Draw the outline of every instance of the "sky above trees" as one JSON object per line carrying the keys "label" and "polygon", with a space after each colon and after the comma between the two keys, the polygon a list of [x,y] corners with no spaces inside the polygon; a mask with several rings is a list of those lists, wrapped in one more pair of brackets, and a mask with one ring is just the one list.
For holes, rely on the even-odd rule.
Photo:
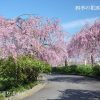
{"label": "sky above trees", "polygon": [[40,16],[52,18],[56,18],[60,19],[62,25],[66,31],[70,33],[70,35],[74,35],[72,34],[75,33],[80,30],[80,29],[84,24],[88,22],[92,22],[96,19],[100,17],[100,9],[98,10],[88,10],[90,9],[84,10],[76,10],[76,6],[100,6],[100,0],[19,0],[21,1],[15,0],[12,1],[8,0],[10,1],[5,0],[1,0],[0,5],[0,15],[5,17],[8,18],[15,18],[15,17],[20,15],[21,14],[34,14]]}

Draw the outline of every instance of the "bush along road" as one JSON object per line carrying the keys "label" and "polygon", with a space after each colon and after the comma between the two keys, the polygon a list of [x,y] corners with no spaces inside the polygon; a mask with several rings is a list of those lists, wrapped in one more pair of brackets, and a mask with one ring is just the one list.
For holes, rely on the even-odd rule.
{"label": "bush along road", "polygon": [[28,90],[32,88],[36,85],[38,84],[38,78],[40,74],[44,72],[48,73],[48,72],[51,68],[49,64],[45,62],[38,60],[40,59],[33,58],[30,56],[21,56],[16,59],[16,60],[12,57],[11,57],[4,59],[0,59],[0,100],[4,100],[4,98],[9,97],[15,95],[19,92],[22,92]]}

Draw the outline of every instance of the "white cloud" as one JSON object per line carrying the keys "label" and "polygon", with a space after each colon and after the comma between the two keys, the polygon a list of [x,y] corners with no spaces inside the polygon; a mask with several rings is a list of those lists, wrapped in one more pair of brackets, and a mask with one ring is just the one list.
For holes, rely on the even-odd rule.
{"label": "white cloud", "polygon": [[96,20],[97,19],[99,18],[97,17],[93,18],[90,18],[77,20],[71,21],[72,22],[62,24],[63,28],[67,30],[68,29],[70,29],[80,27],[86,24],[86,23],[90,23]]}

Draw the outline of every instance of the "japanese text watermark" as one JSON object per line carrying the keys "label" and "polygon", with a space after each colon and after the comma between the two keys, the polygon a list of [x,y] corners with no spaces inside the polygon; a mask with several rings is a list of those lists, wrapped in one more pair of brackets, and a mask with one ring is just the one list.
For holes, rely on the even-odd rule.
{"label": "japanese text watermark", "polygon": [[78,11],[86,11],[84,10],[93,11],[100,11],[100,6],[93,5],[87,6],[81,5],[77,5],[76,7],[75,5],[75,10]]}

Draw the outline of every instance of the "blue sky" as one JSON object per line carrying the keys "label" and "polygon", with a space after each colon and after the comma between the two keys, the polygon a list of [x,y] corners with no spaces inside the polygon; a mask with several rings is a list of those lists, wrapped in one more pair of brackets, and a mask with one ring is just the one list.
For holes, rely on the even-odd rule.
{"label": "blue sky", "polygon": [[22,14],[35,14],[41,16],[52,18],[56,18],[60,19],[61,23],[65,30],[71,34],[76,33],[85,23],[86,22],[90,22],[95,20],[95,19],[100,17],[100,10],[92,11],[90,10],[78,11],[74,8],[77,6],[92,6],[90,5],[96,6],[100,6],[100,0],[0,0],[0,15],[5,17],[8,18],[14,18]]}

